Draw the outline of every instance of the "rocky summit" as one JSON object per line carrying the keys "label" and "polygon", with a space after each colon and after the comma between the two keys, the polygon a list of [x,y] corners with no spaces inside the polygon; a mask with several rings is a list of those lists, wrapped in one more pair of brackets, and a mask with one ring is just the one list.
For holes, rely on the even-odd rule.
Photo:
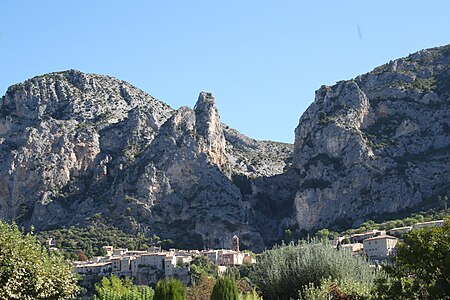
{"label": "rocky summit", "polygon": [[405,58],[390,62],[354,79],[323,87],[317,91],[315,100],[303,115],[295,132],[295,145],[251,139],[222,123],[212,93],[201,92],[194,108],[182,107],[176,110],[127,83],[111,77],[84,73],[73,70],[42,75],[10,87],[0,101],[0,218],[42,230],[74,225],[86,226],[99,221],[115,226],[127,232],[159,236],[172,239],[181,247],[191,248],[216,247],[230,247],[231,237],[236,234],[240,236],[243,246],[259,250],[281,239],[286,229],[311,231],[322,228],[344,228],[357,225],[369,218],[382,218],[390,215],[439,205],[436,198],[450,194],[450,46],[419,51]]}

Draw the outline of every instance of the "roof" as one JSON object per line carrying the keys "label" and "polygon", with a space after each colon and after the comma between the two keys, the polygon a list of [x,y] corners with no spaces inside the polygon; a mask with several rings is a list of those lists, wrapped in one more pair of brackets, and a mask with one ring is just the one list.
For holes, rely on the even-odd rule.
{"label": "roof", "polygon": [[382,239],[393,239],[398,240],[398,238],[392,236],[386,235],[380,235],[382,236],[378,236],[370,238],[364,240],[364,242],[367,241]]}
{"label": "roof", "polygon": [[351,235],[351,237],[365,236],[366,235],[379,233],[384,231],[376,230],[369,230],[371,231],[367,231],[363,233],[359,233]]}
{"label": "roof", "polygon": [[413,224],[416,225],[431,224],[435,224],[444,223],[444,220],[437,220],[433,221],[430,221]]}
{"label": "roof", "polygon": [[412,228],[412,226],[406,226],[402,227],[399,227],[390,229],[389,231],[404,230],[409,230],[407,229],[411,230]]}

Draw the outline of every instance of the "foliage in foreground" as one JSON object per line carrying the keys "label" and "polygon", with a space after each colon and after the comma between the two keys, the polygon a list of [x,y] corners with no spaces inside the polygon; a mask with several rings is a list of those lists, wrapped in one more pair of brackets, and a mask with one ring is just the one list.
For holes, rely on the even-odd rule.
{"label": "foliage in foreground", "polygon": [[78,287],[70,266],[58,255],[54,253],[48,252],[40,245],[36,241],[35,237],[31,234],[24,235],[14,224],[10,225],[0,220],[0,299],[74,299],[78,291]]}
{"label": "foliage in foreground", "polygon": [[[216,280],[213,276],[202,276],[195,284],[187,288],[187,300],[210,300]],[[241,300],[263,300],[249,284],[246,279],[237,279],[236,284],[239,294]]]}
{"label": "foliage in foreground", "polygon": [[178,280],[174,279],[163,279],[158,282],[156,286],[154,300],[186,300],[186,289],[184,285]]}
{"label": "foliage in foreground", "polygon": [[377,285],[378,292],[381,299],[450,299],[450,218],[447,218],[443,227],[429,227],[413,230],[405,235],[404,240],[397,245],[397,255],[393,258],[394,265],[384,267],[388,277],[379,278]]}
{"label": "foliage in foreground", "polygon": [[205,275],[200,277],[196,282],[195,280],[195,285],[191,285],[193,286],[187,288],[187,300],[209,300],[212,293],[213,288],[215,284],[215,278],[211,276],[205,276]]}
{"label": "foliage in foreground", "polygon": [[153,300],[154,292],[152,288],[147,286],[135,286],[129,278],[120,279],[113,274],[110,278],[104,277],[100,283],[96,285],[95,289],[98,294],[94,296],[94,300]]}
{"label": "foliage in foreground", "polygon": [[324,280],[327,279],[338,282],[342,282],[346,281],[361,284],[367,289],[371,289],[375,278],[375,273],[363,259],[359,257],[353,257],[352,254],[346,251],[337,251],[326,241],[311,240],[309,241],[300,241],[296,244],[292,243],[288,245],[278,246],[265,252],[259,256],[251,277],[253,281],[262,292],[264,299],[284,299],[297,298],[299,290],[303,290],[312,284],[316,287],[320,287]]}
{"label": "foliage in foreground", "polygon": [[312,300],[323,300],[336,299],[357,300],[376,299],[371,286],[366,284],[349,279],[337,280],[325,279],[317,286],[312,283],[302,289],[299,293],[299,299]]}
{"label": "foliage in foreground", "polygon": [[239,294],[235,280],[229,277],[220,277],[216,282],[213,289],[210,300],[239,300]]}

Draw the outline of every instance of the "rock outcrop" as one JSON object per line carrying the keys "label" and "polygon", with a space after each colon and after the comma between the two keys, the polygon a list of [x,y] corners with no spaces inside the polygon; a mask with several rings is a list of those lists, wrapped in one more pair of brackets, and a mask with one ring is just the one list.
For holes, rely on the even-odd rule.
{"label": "rock outcrop", "polygon": [[406,58],[393,61],[357,78],[322,87],[317,91],[315,100],[303,115],[296,130],[295,145],[251,139],[222,123],[212,94],[202,91],[194,108],[182,107],[176,110],[125,82],[106,76],[87,74],[72,70],[39,76],[10,87],[0,101],[0,219],[14,220],[24,226],[33,225],[39,230],[71,225],[84,226],[100,220],[128,231],[173,239],[178,247],[230,247],[232,235],[239,234],[242,245],[258,250],[281,239],[285,232],[306,230],[311,231],[326,227],[343,229],[362,222],[369,218],[384,217],[407,210],[417,210],[438,205],[435,198],[450,194],[450,46],[420,51]]}
{"label": "rock outcrop", "polygon": [[[11,87],[0,101],[0,218],[17,221],[24,225],[33,225],[40,229],[72,225],[83,226],[92,221],[92,217],[101,214],[103,221],[117,226],[127,231],[154,234],[173,239],[181,246],[201,248],[205,245],[217,247],[227,246],[234,234],[243,235],[243,242],[257,248],[265,247],[262,238],[255,225],[249,222],[250,215],[254,215],[251,200],[244,199],[239,188],[233,181],[237,173],[246,181],[261,175],[269,176],[281,173],[292,155],[292,145],[272,142],[259,142],[248,138],[222,124],[211,93],[201,92],[194,109],[183,107],[175,110],[125,82],[109,77],[71,70],[37,77]],[[275,151],[283,152],[279,157],[270,157]],[[269,156],[271,165],[264,164]]]}
{"label": "rock outcrop", "polygon": [[302,116],[296,131],[294,166],[300,172],[301,180],[294,200],[295,210],[295,222],[299,228],[314,229],[337,225],[347,227],[360,223],[371,217],[417,208],[434,201],[439,195],[449,194],[450,170],[450,111],[448,107],[450,100],[450,46],[424,50],[403,59],[396,60],[377,68],[371,72],[351,80],[339,82],[332,87],[324,86],[317,91],[315,101]]}

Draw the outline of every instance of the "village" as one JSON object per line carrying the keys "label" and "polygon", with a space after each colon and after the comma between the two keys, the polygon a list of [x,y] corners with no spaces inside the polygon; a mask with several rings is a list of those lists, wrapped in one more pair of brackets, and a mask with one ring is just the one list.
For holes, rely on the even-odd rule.
{"label": "village", "polygon": [[[159,247],[153,246],[144,251],[130,251],[126,249],[105,245],[106,255],[94,257],[88,261],[73,261],[74,272],[88,279],[96,275],[105,276],[113,274],[119,277],[133,277],[136,284],[145,285],[155,284],[160,279],[165,277],[176,278],[188,286],[191,282],[190,269],[191,263],[196,256],[203,256],[216,265],[216,269],[219,276],[225,273],[228,267],[256,263],[255,258],[247,252],[239,251],[239,237],[235,235],[232,239],[232,249],[186,250],[173,249],[163,250]],[[437,220],[428,222],[418,223],[411,226],[396,228],[387,231],[383,230],[372,230],[348,236],[340,236],[332,241],[333,247],[340,251],[349,251],[354,255],[365,255],[372,265],[378,265],[382,262],[390,262],[398,242],[405,233],[415,229],[432,226],[443,226],[444,220]]]}
{"label": "village", "polygon": [[400,227],[391,229],[387,231],[385,230],[372,230],[362,233],[354,234],[349,237],[341,236],[333,240],[333,246],[338,249],[343,249],[351,252],[355,255],[365,255],[372,263],[377,264],[381,262],[390,262],[392,257],[395,253],[396,246],[399,240],[401,240],[404,234],[412,230],[427,227],[440,226],[444,226],[444,220],[436,220],[427,222],[417,223],[411,226]]}
{"label": "village", "polygon": [[228,266],[235,266],[255,263],[255,259],[247,252],[240,251],[239,246],[239,238],[235,235],[232,240],[232,249],[188,250],[169,249],[168,251],[162,250],[161,247],[151,247],[146,251],[129,251],[128,249],[116,248],[112,246],[105,246],[106,256],[93,257],[90,261],[73,261],[74,272],[83,276],[100,275],[105,276],[113,274],[119,277],[133,277],[136,284],[145,285],[155,284],[159,279],[165,277],[176,278],[185,284],[190,284],[190,265],[195,256],[202,256],[206,257],[217,266],[217,271],[219,275],[225,273]]}

